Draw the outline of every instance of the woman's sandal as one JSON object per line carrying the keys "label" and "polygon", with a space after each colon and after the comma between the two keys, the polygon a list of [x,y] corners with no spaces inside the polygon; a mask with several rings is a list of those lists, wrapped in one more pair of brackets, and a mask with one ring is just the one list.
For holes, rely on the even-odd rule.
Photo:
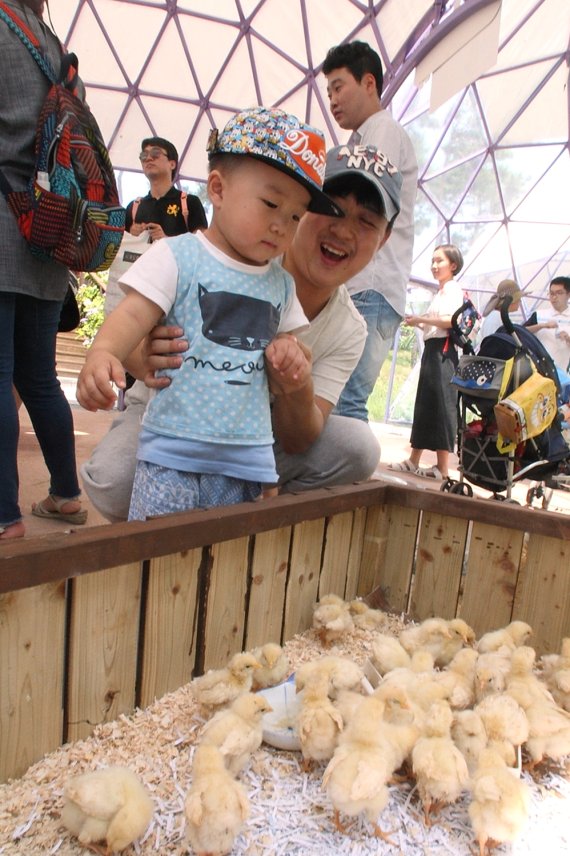
{"label": "woman's sandal", "polygon": [[413,475],[420,475],[422,474],[419,468],[414,465],[409,459],[401,462],[397,462],[389,465],[388,469],[399,472],[403,473],[407,473]]}
{"label": "woman's sandal", "polygon": [[425,469],[419,469],[417,474],[422,477],[430,479],[444,481],[448,479],[448,476],[444,476],[437,466],[433,466]]}
{"label": "woman's sandal", "polygon": [[[77,525],[83,525],[86,521],[88,512],[84,509],[80,509],[74,512],[64,512],[63,507],[69,503],[77,501],[75,498],[60,498],[50,494],[48,498],[32,506],[32,513],[34,516],[46,519],[56,519],[65,522]],[[46,507],[46,502],[51,502],[54,507],[53,511]]]}

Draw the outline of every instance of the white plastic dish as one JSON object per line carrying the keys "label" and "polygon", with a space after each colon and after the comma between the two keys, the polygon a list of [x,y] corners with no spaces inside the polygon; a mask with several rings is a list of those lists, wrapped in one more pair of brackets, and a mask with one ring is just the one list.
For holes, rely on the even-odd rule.
{"label": "white plastic dish", "polygon": [[301,747],[296,729],[296,719],[299,708],[299,699],[297,695],[294,680],[294,674],[288,680],[278,685],[260,690],[259,693],[265,697],[273,709],[270,713],[265,714],[263,718],[263,738],[264,742],[276,748],[291,751],[299,751]]}

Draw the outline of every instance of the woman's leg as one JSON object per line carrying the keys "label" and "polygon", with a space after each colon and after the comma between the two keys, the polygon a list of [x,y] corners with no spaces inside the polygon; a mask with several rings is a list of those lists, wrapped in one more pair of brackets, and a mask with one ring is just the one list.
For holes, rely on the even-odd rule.
{"label": "woman's leg", "polygon": [[[62,511],[69,513],[80,510],[80,503],[76,499],[80,493],[76,467],[74,430],[71,409],[56,375],[56,337],[62,302],[41,300],[24,295],[16,295],[14,384],[28,411],[50,475],[50,496],[72,500],[63,506]],[[45,502],[46,511],[56,511],[49,497]]]}
{"label": "woman's leg", "polygon": [[0,535],[1,541],[13,537],[20,537],[24,532],[18,500],[18,492],[19,486],[17,464],[17,454],[19,431],[19,420],[13,388],[14,350],[14,320],[17,295],[0,291],[0,467],[0,529],[4,530]]}

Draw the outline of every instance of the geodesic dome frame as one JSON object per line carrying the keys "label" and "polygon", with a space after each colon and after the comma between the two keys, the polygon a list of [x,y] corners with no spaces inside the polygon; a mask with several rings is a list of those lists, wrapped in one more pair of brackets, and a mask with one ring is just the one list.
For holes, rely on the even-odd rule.
{"label": "geodesic dome frame", "polygon": [[[429,260],[434,244],[447,239],[459,244],[467,260],[461,281],[483,301],[504,276],[514,277],[540,299],[553,275],[570,273],[569,71],[570,5],[564,0],[288,0],[51,0],[51,17],[61,39],[78,54],[89,101],[100,124],[125,192],[133,186],[130,176],[141,174],[137,158],[140,139],[153,133],[171,138],[180,150],[180,180],[203,181],[206,171],[205,144],[210,127],[221,127],[233,111],[258,103],[280,106],[324,129],[331,144],[345,140],[348,134],[337,128],[329,113],[321,65],[329,46],[356,39],[367,41],[379,52],[385,67],[384,105],[405,125],[415,145],[420,168],[412,281],[429,283]],[[416,68],[427,82],[418,86]],[[137,192],[145,192],[142,178]]]}

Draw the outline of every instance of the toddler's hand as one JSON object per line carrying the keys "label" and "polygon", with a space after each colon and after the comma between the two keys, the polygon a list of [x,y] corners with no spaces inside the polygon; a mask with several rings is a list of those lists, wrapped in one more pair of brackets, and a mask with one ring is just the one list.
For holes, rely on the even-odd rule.
{"label": "toddler's hand", "polygon": [[126,386],[125,372],[119,360],[108,352],[98,349],[91,349],[87,355],[85,363],[80,373],[77,384],[76,397],[79,404],[87,410],[94,412],[100,409],[109,410],[113,407],[117,397],[111,383],[113,383],[123,390]]}
{"label": "toddler's hand", "polygon": [[290,392],[300,388],[306,384],[311,374],[311,353],[309,349],[299,343],[294,336],[287,334],[277,336],[268,346],[265,351],[265,357],[271,391],[276,394]]}

